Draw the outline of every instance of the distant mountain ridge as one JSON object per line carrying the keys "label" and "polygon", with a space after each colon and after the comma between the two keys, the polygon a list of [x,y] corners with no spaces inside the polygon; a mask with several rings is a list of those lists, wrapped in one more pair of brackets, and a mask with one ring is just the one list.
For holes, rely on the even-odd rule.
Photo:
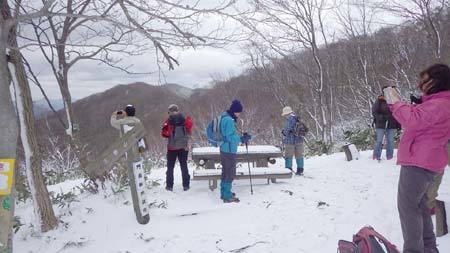
{"label": "distant mountain ridge", "polygon": [[[170,104],[184,104],[185,98],[178,95],[180,92],[173,91],[173,85],[170,89],[164,86],[155,86],[140,82],[117,85],[103,92],[94,94],[84,98],[80,99],[73,103],[75,117],[80,125],[82,142],[88,145],[87,149],[96,151],[102,150],[118,137],[118,131],[110,126],[110,116],[114,111],[121,110],[128,104],[133,104],[137,109],[136,114],[145,125],[149,136],[148,141],[162,143],[162,141],[159,137],[160,126],[167,114],[167,109]],[[46,120],[52,129],[48,130],[44,127],[41,127],[41,135],[42,141],[53,135],[64,136],[64,130],[58,121],[56,115],[52,114],[47,114]],[[61,110],[57,112],[61,119],[65,120],[65,111]],[[182,94],[186,95],[188,88],[182,90]],[[40,125],[45,124],[44,119],[41,118]]]}
{"label": "distant mountain ridge", "polygon": [[[45,99],[41,99],[39,100],[33,101],[34,108],[33,106],[35,116],[38,118],[39,118],[50,112],[51,112],[51,108],[49,107],[48,103]],[[50,103],[51,103],[55,110],[59,110],[64,108],[64,103],[62,99],[50,99]]]}
{"label": "distant mountain ridge", "polygon": [[191,89],[187,87],[173,83],[169,83],[162,86],[164,87],[175,93],[177,95],[186,99],[187,99],[196,91],[193,89]]}
{"label": "distant mountain ridge", "polygon": [[[118,85],[101,93],[97,93],[76,101],[73,105],[75,116],[79,124],[81,141],[87,145],[87,150],[97,153],[106,148],[118,137],[118,131],[110,126],[110,117],[112,112],[123,109],[128,104],[133,104],[136,108],[136,116],[141,119],[147,131],[147,141],[152,149],[153,154],[157,156],[163,155],[166,148],[166,140],[160,136],[161,127],[167,116],[167,109],[170,104],[177,104],[183,113],[193,118],[194,122],[194,131],[192,135],[192,145],[206,145],[204,134],[207,123],[215,116],[227,109],[233,99],[239,99],[244,102],[244,107],[252,113],[246,116],[247,121],[256,132],[263,127],[257,126],[253,119],[259,114],[258,118],[271,124],[279,122],[273,120],[278,109],[273,109],[275,104],[272,93],[265,89],[257,89],[257,85],[250,83],[248,77],[243,76],[226,83],[206,89],[192,89],[175,84],[156,86],[141,82]],[[54,113],[50,113],[45,119],[40,119],[41,141],[43,146],[47,145],[47,139],[51,136],[65,136],[63,128]],[[58,113],[59,117],[65,121],[65,112],[61,110]],[[263,113],[259,110],[271,110],[271,113]],[[44,127],[47,122],[51,129]],[[264,101],[264,107],[260,106],[261,101]],[[269,125],[265,123],[264,128]]]}

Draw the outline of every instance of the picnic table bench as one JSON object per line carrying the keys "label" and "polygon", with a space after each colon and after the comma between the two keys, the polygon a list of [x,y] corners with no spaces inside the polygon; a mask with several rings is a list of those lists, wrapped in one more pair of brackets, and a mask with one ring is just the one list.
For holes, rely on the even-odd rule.
{"label": "picnic table bench", "polygon": [[[267,167],[269,163],[273,164],[276,162],[275,158],[282,157],[282,152],[280,148],[268,145],[253,146],[248,146],[248,157],[246,148],[243,146],[239,146],[236,158],[237,163],[243,163],[249,161],[254,165],[251,169],[252,178],[257,179],[266,179],[270,182],[275,183],[277,178],[291,178],[292,174],[290,170],[285,169],[271,168]],[[193,180],[209,180],[209,187],[212,191],[217,188],[217,182],[221,177],[221,168],[216,168],[216,164],[220,163],[220,152],[219,148],[213,147],[203,147],[199,148],[194,148],[192,152],[192,158],[198,167],[193,174]],[[237,167],[235,179],[249,179],[249,172],[247,166],[238,168]]]}

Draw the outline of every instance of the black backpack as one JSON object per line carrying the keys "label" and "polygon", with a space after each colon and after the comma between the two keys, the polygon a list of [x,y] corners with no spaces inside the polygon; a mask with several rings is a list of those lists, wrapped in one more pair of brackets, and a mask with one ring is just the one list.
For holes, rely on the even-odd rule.
{"label": "black backpack", "polygon": [[293,133],[294,133],[294,135],[298,137],[302,137],[306,136],[306,135],[309,131],[308,127],[298,118],[300,117],[296,117],[296,122]]}
{"label": "black backpack", "polygon": [[186,129],[185,123],[185,119],[184,115],[181,115],[175,119],[170,119],[169,117],[169,124],[173,126],[174,126],[173,130],[170,137],[169,136],[168,145],[169,147],[175,149],[184,149],[188,147],[189,136]]}

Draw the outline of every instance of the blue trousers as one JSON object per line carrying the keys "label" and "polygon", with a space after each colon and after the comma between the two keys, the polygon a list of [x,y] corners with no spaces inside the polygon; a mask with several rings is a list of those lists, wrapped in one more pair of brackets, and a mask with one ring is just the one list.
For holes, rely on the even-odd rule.
{"label": "blue trousers", "polygon": [[386,136],[386,158],[388,159],[392,159],[394,151],[394,136],[396,129],[387,129],[377,128],[376,131],[376,141],[375,143],[373,156],[376,160],[381,158],[382,150],[383,137]]}

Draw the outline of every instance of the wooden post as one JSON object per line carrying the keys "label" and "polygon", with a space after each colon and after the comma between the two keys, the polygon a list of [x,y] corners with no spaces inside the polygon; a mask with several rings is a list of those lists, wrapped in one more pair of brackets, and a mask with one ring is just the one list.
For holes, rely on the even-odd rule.
{"label": "wooden post", "polygon": [[209,187],[211,191],[215,191],[213,190],[217,189],[217,184],[218,186],[217,182],[217,179],[210,179],[209,182]]}
{"label": "wooden post", "polygon": [[89,171],[89,175],[94,175],[95,177],[99,177],[103,176],[108,173],[117,161],[122,157],[126,155],[127,151],[136,146],[140,139],[145,138],[146,133],[145,129],[141,124],[137,124],[136,126],[125,134],[122,134],[120,138],[112,144],[99,155],[94,158],[87,164],[85,170]]}
{"label": "wooden post", "polygon": [[[210,159],[212,160],[206,160],[205,163],[205,169],[209,169],[213,170],[216,169],[214,160]],[[217,189],[217,181],[216,179],[212,179],[210,180],[209,181],[209,188],[211,191],[215,191],[213,190]]]}
{"label": "wooden post", "polygon": [[351,144],[346,144],[348,145],[344,145],[342,148],[346,156],[346,160],[349,161],[353,160],[352,155],[350,151],[349,146]]}
{"label": "wooden post", "polygon": [[121,137],[106,149],[94,160],[89,162],[85,169],[90,172],[90,175],[94,175],[97,177],[104,175],[109,172],[116,162],[125,156],[126,160],[127,173],[130,181],[130,187],[134,209],[138,223],[143,224],[148,224],[150,217],[145,193],[145,183],[143,166],[143,158],[140,151],[139,142],[141,139],[145,140],[146,131],[142,124],[135,124],[129,131],[125,132],[122,125],[121,132]]}
{"label": "wooden post", "polygon": [[449,225],[449,221],[447,221],[447,212],[450,210],[446,210],[445,204],[443,201],[437,200],[436,201],[436,236],[439,237],[443,236],[448,234],[449,230],[448,223]]}
{"label": "wooden post", "polygon": [[[139,224],[147,224],[150,219],[147,201],[146,199],[145,184],[143,165],[143,159],[140,154],[138,145],[139,139],[132,139],[128,150],[126,154],[127,160],[127,172],[130,183],[130,189],[132,197],[134,211]],[[122,139],[126,134],[122,125],[121,131],[122,133]],[[142,125],[138,123],[134,128],[142,127]]]}

